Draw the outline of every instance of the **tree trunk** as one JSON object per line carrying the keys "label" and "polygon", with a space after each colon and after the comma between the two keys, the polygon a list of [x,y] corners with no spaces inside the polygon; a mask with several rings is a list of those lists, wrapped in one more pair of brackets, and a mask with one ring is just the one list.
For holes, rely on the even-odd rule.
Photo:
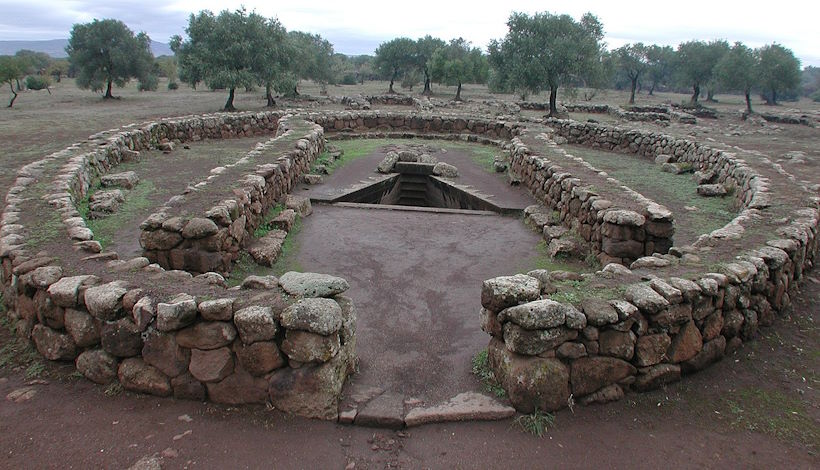
{"label": "tree trunk", "polygon": [[632,105],[635,103],[635,97],[637,85],[637,78],[631,80],[631,96],[630,94],[629,104]]}
{"label": "tree trunk", "polygon": [[774,89],[772,89],[771,98],[771,105],[775,106],[779,103],[777,103],[776,94],[776,90]]}
{"label": "tree trunk", "polygon": [[750,90],[746,88],[745,93],[745,97],[747,110],[747,114],[751,115],[752,114],[753,114],[752,106],[750,96]]}
{"label": "tree trunk", "polygon": [[266,98],[267,102],[266,106],[269,107],[274,107],[276,104],[271,92],[271,84],[269,83],[267,84],[266,85]]}
{"label": "tree trunk", "polygon": [[462,101],[461,96],[462,84],[459,80],[457,88],[457,93],[455,99],[455,101]]}
{"label": "tree trunk", "polygon": [[236,109],[233,103],[235,95],[235,88],[231,87],[229,91],[229,96],[226,103],[224,107],[224,111],[235,111]]}
{"label": "tree trunk", "polygon": [[717,101],[714,97],[715,91],[711,89],[707,89],[707,97],[706,101],[712,103],[716,103]]}
{"label": "tree trunk", "polygon": [[22,86],[20,81],[19,78],[15,78],[16,82],[17,91],[22,91]]}
{"label": "tree trunk", "polygon": [[649,91],[648,94],[649,96],[653,96],[654,94],[654,90],[656,87],[656,83],[657,82],[653,81]]}
{"label": "tree trunk", "polygon": [[556,86],[550,85],[549,109],[548,117],[553,117],[557,116],[557,91],[558,87]]}
{"label": "tree trunk", "polygon": [[391,76],[388,93],[391,94],[395,94],[393,87],[395,79],[397,76],[397,71],[394,71],[394,72]]}
{"label": "tree trunk", "polygon": [[16,99],[18,95],[15,91],[14,88],[13,84],[9,80],[10,92],[11,90],[13,96],[12,97],[7,107],[12,109],[13,105],[13,104]]}
{"label": "tree trunk", "polygon": [[425,66],[424,73],[425,77],[424,82],[424,88],[422,94],[422,95],[427,96],[428,96],[432,95],[431,86],[431,82],[427,68]]}
{"label": "tree trunk", "polygon": [[695,84],[694,86],[693,84],[693,94],[691,98],[690,103],[695,104],[699,103],[698,102],[698,98],[700,93],[700,88],[699,84]]}
{"label": "tree trunk", "polygon": [[107,83],[107,85],[106,92],[103,98],[106,99],[113,99],[114,97],[112,93],[112,82],[110,79]]}

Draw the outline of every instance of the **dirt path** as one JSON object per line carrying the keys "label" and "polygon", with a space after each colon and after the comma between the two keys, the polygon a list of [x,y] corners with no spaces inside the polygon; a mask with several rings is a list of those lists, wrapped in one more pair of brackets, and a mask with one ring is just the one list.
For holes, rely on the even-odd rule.
{"label": "dirt path", "polygon": [[[257,407],[232,408],[203,403],[125,394],[107,398],[102,388],[84,380],[48,378],[45,384],[31,385],[37,391],[30,400],[17,403],[0,398],[0,468],[125,468],[144,457],[157,454],[164,468],[344,468],[352,462],[355,468],[604,468],[773,468],[806,469],[818,467],[816,431],[818,424],[817,373],[817,326],[811,315],[820,308],[820,285],[808,281],[794,314],[763,331],[763,337],[707,370],[662,390],[628,397],[620,402],[557,412],[554,425],[542,439],[522,432],[512,421],[439,424],[397,432],[347,426],[289,417]],[[23,372],[0,371],[0,397],[24,386]],[[784,397],[763,407],[742,397],[749,388]],[[49,376],[65,376],[66,368],[47,367]],[[778,428],[766,428],[769,422],[782,423]],[[795,398],[807,404],[794,409]],[[802,420],[791,418],[800,412]]]}
{"label": "dirt path", "polygon": [[297,240],[300,250],[296,256],[299,266],[306,271],[330,273],[344,277],[352,284],[348,295],[353,298],[358,310],[357,351],[361,359],[360,372],[354,379],[357,383],[376,385],[389,391],[434,402],[445,400],[460,392],[476,389],[479,385],[470,372],[470,358],[487,345],[489,337],[478,328],[481,281],[496,276],[527,270],[527,261],[541,237],[515,218],[481,215],[438,214],[372,209],[343,208],[317,205],[312,216],[305,219]]}

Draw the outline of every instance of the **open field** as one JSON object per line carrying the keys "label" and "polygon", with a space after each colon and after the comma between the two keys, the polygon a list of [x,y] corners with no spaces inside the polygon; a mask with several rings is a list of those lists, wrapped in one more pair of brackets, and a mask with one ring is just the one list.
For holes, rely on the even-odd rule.
{"label": "open field", "polygon": [[[232,407],[122,393],[81,380],[64,365],[48,363],[11,334],[5,322],[0,333],[0,398],[31,383],[36,392],[27,402],[0,401],[0,462],[9,468],[54,466],[125,467],[148,455],[162,454],[164,468],[256,467],[261,466],[343,468],[404,468],[525,467],[537,462],[549,467],[633,467],[636,454],[644,467],[674,467],[817,468],[820,463],[820,333],[816,319],[820,306],[820,274],[815,267],[804,280],[792,310],[734,354],[702,372],[653,392],[629,395],[618,403],[559,411],[543,439],[522,432],[511,420],[491,423],[437,424],[405,431],[383,431],[287,417],[260,407]],[[352,378],[434,402],[462,390],[481,390],[481,383],[469,374],[470,359],[488,339],[478,327],[478,292],[481,279],[533,268],[580,270],[584,267],[555,264],[540,252],[538,235],[513,219],[498,217],[424,215],[384,211],[365,216],[361,210],[321,207],[297,229],[281,270],[296,269],[337,274],[351,281],[351,294],[360,310],[360,345],[366,359],[359,375]],[[5,195],[19,167],[103,130],[162,117],[219,111],[226,93],[187,89],[141,93],[132,85],[117,91],[121,100],[105,101],[65,80],[51,91],[22,93],[12,109],[0,108],[0,194]],[[619,122],[623,126],[692,137],[718,147],[763,153],[754,163],[766,169],[765,156],[795,176],[795,184],[820,184],[820,130],[798,125],[763,126],[741,121],[742,97],[718,95],[718,120],[699,119],[696,126]],[[109,246],[135,257],[140,252],[135,237],[127,237],[152,207],[184,189],[188,182],[212,168],[236,160],[262,138],[200,142],[169,155],[147,151],[141,162],[121,167],[136,170],[143,179],[119,219],[106,219],[93,228]],[[677,218],[682,208],[697,203],[689,175],[674,176],[599,152],[566,148],[675,211],[676,221],[687,226],[677,234],[688,241],[731,220],[733,210],[728,201],[713,200]],[[377,140],[359,148],[351,141],[341,141],[350,161],[333,169],[333,177],[345,179],[345,170],[370,175],[379,159]],[[477,172],[492,169],[492,152],[458,143],[448,149],[472,160]],[[383,94],[387,83],[370,82],[360,86],[329,87],[330,95]],[[242,110],[265,110],[263,92],[237,92],[236,107]],[[513,100],[511,96],[489,94],[485,87],[465,86],[462,96],[468,100]],[[687,95],[659,93],[652,97],[638,95],[636,104],[681,103]],[[817,115],[820,105],[803,101],[776,108],[756,107],[759,112],[782,112],[792,108]],[[278,107],[344,109],[339,105],[279,100]],[[594,103],[624,104],[627,94],[608,90],[595,97]],[[452,281],[464,290],[456,296],[443,299],[440,287]],[[435,99],[449,100],[455,89],[434,85]],[[319,87],[307,82],[299,87],[304,95],[319,96]],[[377,360],[385,350],[403,350],[406,354],[387,357],[381,369]],[[422,353],[420,336],[434,335],[436,343]],[[794,150],[806,154],[802,163],[783,157]],[[573,118],[609,121],[609,116],[579,114]],[[42,233],[37,243],[53,243],[56,234]],[[343,262],[333,258],[343,246]],[[372,318],[361,318],[362,312],[376,312]],[[528,98],[543,102],[546,96]]]}

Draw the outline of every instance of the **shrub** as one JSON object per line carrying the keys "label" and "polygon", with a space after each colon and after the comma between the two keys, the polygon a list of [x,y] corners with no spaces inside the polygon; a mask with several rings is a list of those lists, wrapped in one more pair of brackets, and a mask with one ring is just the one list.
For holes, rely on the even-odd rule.
{"label": "shrub", "polygon": [[26,78],[25,84],[27,88],[31,90],[40,90],[47,89],[50,85],[50,80],[45,76],[31,75]]}
{"label": "shrub", "polygon": [[820,90],[817,90],[819,91],[815,91],[811,96],[811,99],[815,102],[820,102]]}
{"label": "shrub", "polygon": [[158,80],[157,76],[153,75],[149,75],[141,79],[138,84],[138,91],[156,91],[158,87]]}
{"label": "shrub", "polygon": [[170,90],[176,90],[179,88],[179,84],[176,82],[169,82],[167,87],[169,91]]}
{"label": "shrub", "polygon": [[346,85],[356,85],[358,82],[355,74],[345,74],[341,80],[341,84]]}

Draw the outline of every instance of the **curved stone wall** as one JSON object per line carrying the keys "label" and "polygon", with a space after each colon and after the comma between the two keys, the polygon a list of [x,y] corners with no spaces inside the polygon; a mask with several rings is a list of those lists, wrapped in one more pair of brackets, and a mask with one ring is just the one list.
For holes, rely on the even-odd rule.
{"label": "curved stone wall", "polygon": [[[649,282],[628,282],[623,295],[609,300],[590,298],[575,306],[548,299],[549,274],[542,271],[490,279],[483,284],[481,326],[491,337],[489,357],[494,374],[519,411],[554,410],[576,403],[605,402],[620,399],[626,391],[648,391],[710,365],[755,336],[758,327],[770,325],[778,314],[790,305],[790,296],[803,272],[813,267],[820,243],[817,237],[820,214],[815,197],[810,206],[794,208],[788,216],[791,222],[763,243],[738,249],[733,261],[721,264],[719,271],[694,273],[669,254],[640,258],[633,265]],[[743,224],[760,217],[770,201],[767,181],[735,155],[695,142],[660,134],[623,130],[595,124],[553,119],[554,132],[575,143],[653,157],[664,154],[716,173],[721,182],[735,181],[741,212],[729,225],[702,238],[744,240]],[[579,195],[583,182],[571,183],[568,175],[553,197],[544,194],[555,188],[560,171],[517,141],[512,159],[528,163],[534,174],[524,180],[532,191],[553,207],[564,211],[562,204]],[[604,278],[620,275],[629,280],[630,271],[609,266],[595,275]],[[598,210],[597,221],[605,220],[618,208]],[[576,203],[581,221],[590,220],[589,209],[583,213],[581,201]]]}
{"label": "curved stone wall", "polygon": [[[575,401],[586,403],[617,399],[627,390],[648,390],[707,366],[752,337],[790,303],[790,294],[804,271],[812,267],[818,250],[818,204],[792,209],[789,223],[767,242],[740,250],[716,272],[679,271],[675,256],[657,254],[669,248],[674,221],[670,212],[659,204],[626,192],[615,182],[588,187],[594,169],[580,166],[571,174],[551,160],[567,157],[550,142],[552,134],[535,125],[468,117],[370,111],[327,113],[241,113],[183,117],[104,133],[20,169],[8,196],[0,227],[0,258],[5,299],[20,336],[31,339],[44,358],[75,361],[77,369],[92,381],[118,380],[128,390],[229,403],[270,402],[277,408],[302,415],[333,419],[344,379],[355,367],[355,308],[343,294],[347,284],[341,279],[323,275],[290,273],[280,279],[249,277],[240,289],[224,289],[224,278],[214,271],[194,276],[185,270],[167,270],[145,258],[126,260],[95,258],[101,249],[75,207],[98,177],[139,151],[173,142],[272,134],[298,121],[308,121],[292,149],[269,157],[244,177],[239,201],[228,194],[223,202],[200,213],[174,215],[217,231],[199,239],[177,234],[190,252],[231,254],[244,241],[230,232],[252,232],[264,210],[282,199],[324,146],[323,133],[345,136],[443,136],[499,144],[509,150],[512,167],[526,176],[521,180],[546,207],[557,210],[564,224],[579,230],[604,261],[630,264],[651,281],[625,283],[622,298],[586,301],[575,307],[547,299],[548,272],[489,279],[482,287],[482,328],[493,336],[489,348],[491,368],[520,411],[557,409]],[[767,181],[734,155],[686,139],[552,119],[553,132],[575,143],[654,157],[662,153],[716,173],[722,182],[734,182],[741,212],[734,221],[710,237],[743,240],[743,226],[767,208],[771,199]],[[70,266],[46,253],[33,253],[25,244],[29,229],[21,221],[21,212],[45,181],[50,191],[43,197],[58,215],[78,252],[89,256]],[[227,266],[188,264],[183,253],[179,267],[198,272]],[[612,251],[613,245],[630,240],[640,241],[640,250]],[[81,271],[90,263],[104,263],[105,276]],[[147,233],[165,229],[167,218],[144,224]],[[608,265],[598,276],[622,273],[625,268]],[[204,240],[224,230],[228,232],[219,244]],[[541,146],[524,145],[524,138],[545,143]],[[56,165],[56,176],[46,171]]]}

